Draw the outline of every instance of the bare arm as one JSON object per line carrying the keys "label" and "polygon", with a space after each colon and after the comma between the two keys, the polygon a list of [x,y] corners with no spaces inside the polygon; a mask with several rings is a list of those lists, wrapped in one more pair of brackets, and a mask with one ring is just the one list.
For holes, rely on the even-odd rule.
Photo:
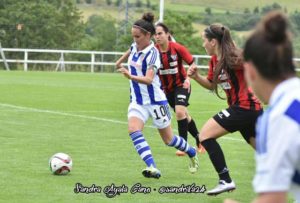
{"label": "bare arm", "polygon": [[191,79],[192,78],[198,83],[205,88],[211,90],[213,89],[213,85],[211,81],[210,81],[205,77],[200,75],[197,68],[195,64],[194,63],[189,67],[188,71],[188,75]]}
{"label": "bare arm", "polygon": [[117,69],[123,68],[122,64],[128,57],[130,53],[130,50],[128,50],[116,61],[116,65]]}
{"label": "bare arm", "polygon": [[[255,200],[251,203],[286,203],[287,201],[287,193],[285,192],[269,192],[267,193],[263,193],[259,194]],[[223,202],[226,203],[239,203],[239,202],[229,199],[227,199]]]}
{"label": "bare arm", "polygon": [[252,202],[254,203],[286,203],[287,201],[287,193],[285,192],[270,192],[266,193],[263,193],[259,194],[257,198]]}
{"label": "bare arm", "polygon": [[139,76],[131,75],[127,69],[123,67],[118,70],[118,71],[122,73],[123,73],[124,76],[129,79],[137,82],[140,83],[144,84],[149,85],[151,84],[155,75],[155,67],[149,67],[147,71],[145,76]]}

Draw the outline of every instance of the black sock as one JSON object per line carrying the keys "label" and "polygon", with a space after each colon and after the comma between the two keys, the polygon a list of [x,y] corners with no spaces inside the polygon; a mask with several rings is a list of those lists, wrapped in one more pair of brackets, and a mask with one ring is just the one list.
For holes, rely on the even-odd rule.
{"label": "black sock", "polygon": [[188,132],[194,137],[196,141],[196,145],[199,146],[200,143],[199,138],[199,132],[193,119],[191,119],[191,120],[188,124]]}
{"label": "black sock", "polygon": [[187,137],[188,125],[188,121],[186,117],[185,119],[179,120],[177,120],[178,126],[178,130],[180,138],[181,137],[186,141],[187,141]]}
{"label": "black sock", "polygon": [[208,153],[211,161],[213,165],[219,176],[220,180],[223,180],[230,184],[231,180],[229,173],[229,170],[228,170],[223,152],[220,146],[215,139],[211,138],[203,141],[201,143],[204,147]]}

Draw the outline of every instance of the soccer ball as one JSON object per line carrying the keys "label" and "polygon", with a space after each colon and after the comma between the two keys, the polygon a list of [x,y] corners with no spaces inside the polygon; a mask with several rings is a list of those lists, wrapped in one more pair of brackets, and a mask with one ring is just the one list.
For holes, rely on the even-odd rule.
{"label": "soccer ball", "polygon": [[69,173],[72,169],[72,160],[70,156],[64,153],[57,153],[53,155],[49,160],[50,171],[54,174],[57,175],[65,175]]}

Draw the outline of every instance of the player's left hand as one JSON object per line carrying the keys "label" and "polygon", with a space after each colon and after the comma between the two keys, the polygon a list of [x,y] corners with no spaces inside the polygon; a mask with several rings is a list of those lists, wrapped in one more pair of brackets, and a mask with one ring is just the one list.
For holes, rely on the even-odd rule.
{"label": "player's left hand", "polygon": [[131,76],[129,72],[126,68],[123,67],[119,69],[118,68],[118,72],[121,72],[126,78],[131,79]]}
{"label": "player's left hand", "polygon": [[188,89],[188,93],[190,90],[190,79],[187,77],[183,84],[183,88]]}

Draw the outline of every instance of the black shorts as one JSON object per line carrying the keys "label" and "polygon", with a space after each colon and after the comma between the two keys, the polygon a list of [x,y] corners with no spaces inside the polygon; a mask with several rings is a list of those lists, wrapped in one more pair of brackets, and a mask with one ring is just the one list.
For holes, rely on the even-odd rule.
{"label": "black shorts", "polygon": [[258,116],[262,114],[263,110],[249,110],[235,106],[230,106],[230,107],[226,109],[221,111],[214,116],[213,119],[225,129],[229,132],[233,133],[231,132],[239,131],[247,142],[249,143],[250,136],[251,137],[255,137],[255,127]]}
{"label": "black shorts", "polygon": [[188,101],[190,96],[191,90],[191,88],[187,89],[182,87],[176,87],[174,91],[166,95],[167,97],[168,102],[171,107],[175,110],[175,105],[179,105],[186,106],[186,108],[189,104]]}

